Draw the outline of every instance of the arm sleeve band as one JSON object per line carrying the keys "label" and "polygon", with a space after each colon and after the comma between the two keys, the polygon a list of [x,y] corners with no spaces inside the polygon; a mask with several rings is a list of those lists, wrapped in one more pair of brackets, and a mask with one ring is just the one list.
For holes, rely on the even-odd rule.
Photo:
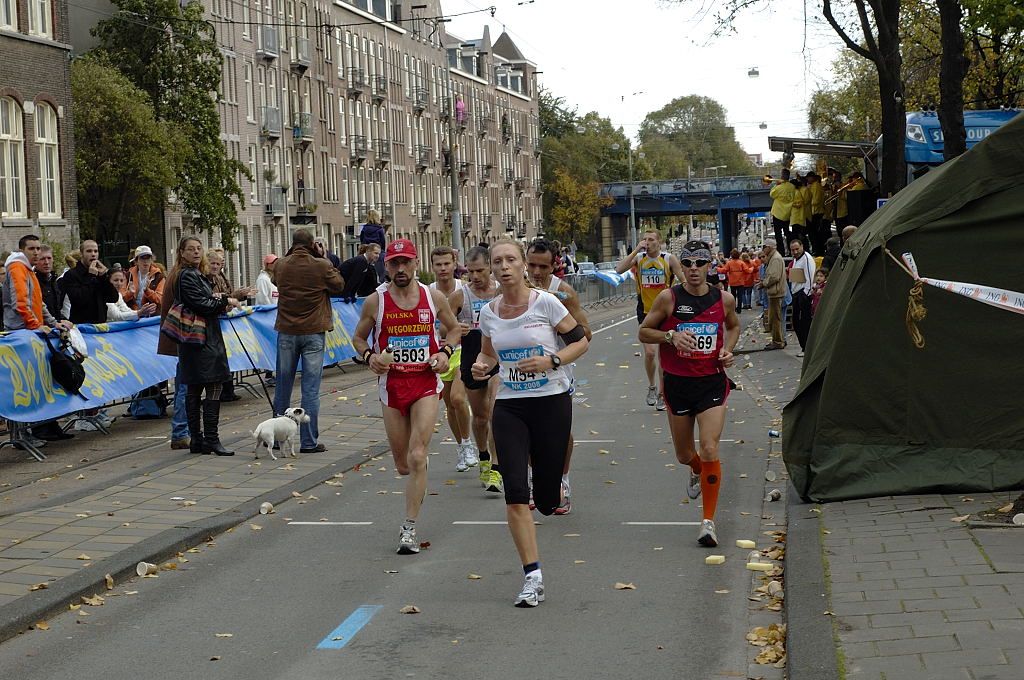
{"label": "arm sleeve band", "polygon": [[581,325],[577,324],[575,327],[566,333],[559,333],[559,337],[568,345],[585,338],[585,331]]}

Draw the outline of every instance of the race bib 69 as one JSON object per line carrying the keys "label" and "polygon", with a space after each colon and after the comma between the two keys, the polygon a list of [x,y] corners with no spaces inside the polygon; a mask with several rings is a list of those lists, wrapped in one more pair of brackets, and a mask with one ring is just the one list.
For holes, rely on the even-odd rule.
{"label": "race bib 69", "polygon": [[697,358],[706,358],[717,357],[717,344],[719,325],[718,323],[691,322],[678,324],[676,328],[677,332],[688,331],[696,337],[697,349],[691,352],[679,350],[678,355],[682,357]]}

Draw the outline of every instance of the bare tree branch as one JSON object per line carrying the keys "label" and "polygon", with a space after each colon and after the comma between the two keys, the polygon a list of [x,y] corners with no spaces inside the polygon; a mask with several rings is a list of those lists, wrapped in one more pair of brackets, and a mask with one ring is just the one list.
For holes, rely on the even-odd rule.
{"label": "bare tree branch", "polygon": [[877,64],[875,56],[859,44],[851,39],[844,29],[835,18],[832,11],[831,0],[823,0],[823,6],[822,11],[826,20],[848,48],[857,54],[870,61]]}

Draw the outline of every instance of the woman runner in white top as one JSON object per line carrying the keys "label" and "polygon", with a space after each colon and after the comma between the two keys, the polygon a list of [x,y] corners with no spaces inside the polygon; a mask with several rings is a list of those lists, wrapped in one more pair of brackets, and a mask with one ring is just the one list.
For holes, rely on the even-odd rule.
{"label": "woman runner in white top", "polygon": [[[472,369],[474,379],[483,379],[497,364],[500,380],[492,421],[492,427],[505,485],[508,524],[526,575],[524,586],[514,602],[517,607],[532,607],[544,600],[544,587],[540,568],[535,528],[529,506],[528,466],[533,468],[533,495],[537,509],[544,515],[551,515],[559,505],[561,477],[572,418],[569,378],[562,367],[586,353],[588,343],[583,329],[554,295],[528,287],[525,275],[525,254],[520,244],[512,241],[499,241],[490,247],[491,269],[500,287],[500,294],[480,311],[480,328],[483,334],[482,349]],[[559,350],[558,338],[565,342],[565,347]]]}

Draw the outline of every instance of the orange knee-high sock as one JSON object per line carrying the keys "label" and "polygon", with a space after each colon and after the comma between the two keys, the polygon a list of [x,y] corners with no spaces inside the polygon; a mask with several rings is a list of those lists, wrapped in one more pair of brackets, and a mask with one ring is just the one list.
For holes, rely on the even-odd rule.
{"label": "orange knee-high sock", "polygon": [[703,461],[701,465],[701,488],[703,499],[703,518],[713,520],[716,510],[720,486],[721,468],[721,462],[717,460],[715,461]]}
{"label": "orange knee-high sock", "polygon": [[698,454],[694,453],[691,459],[688,464],[694,474],[700,475],[702,471],[702,464]]}

